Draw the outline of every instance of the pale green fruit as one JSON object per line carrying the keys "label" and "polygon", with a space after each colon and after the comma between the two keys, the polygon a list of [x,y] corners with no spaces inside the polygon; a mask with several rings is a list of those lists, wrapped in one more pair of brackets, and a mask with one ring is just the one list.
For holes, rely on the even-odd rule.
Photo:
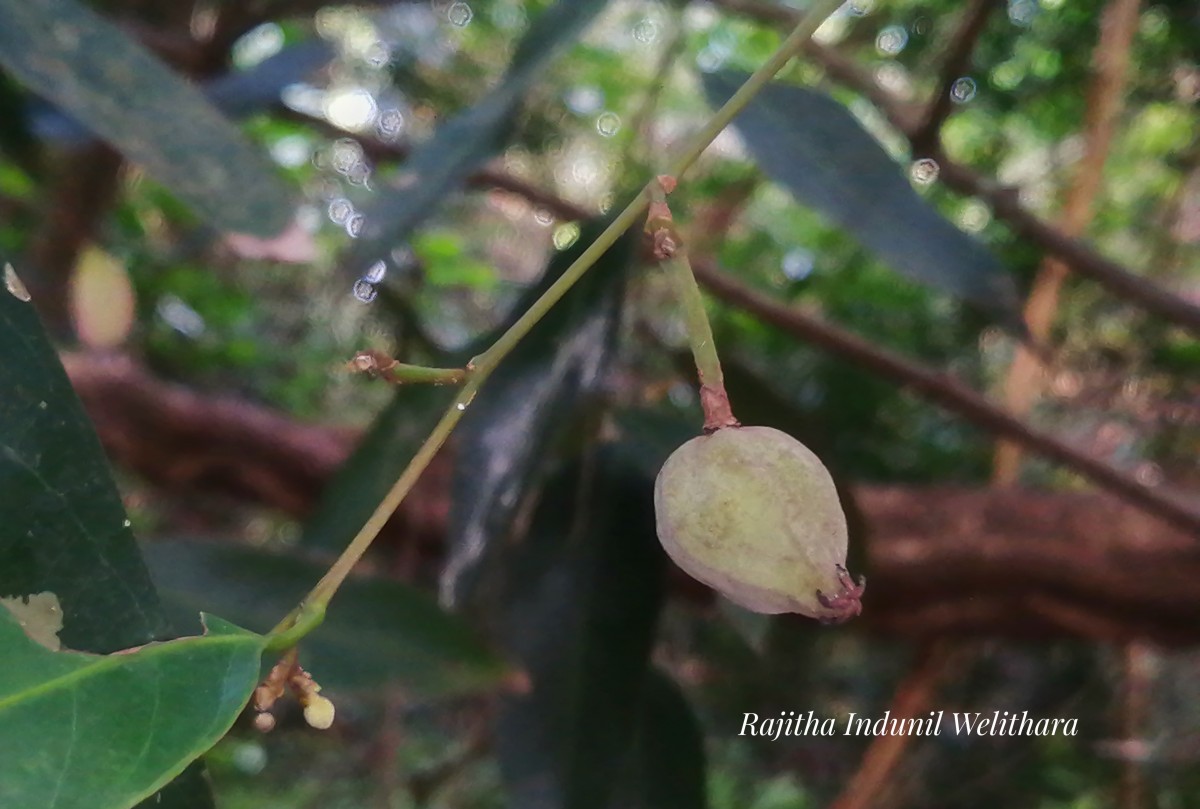
{"label": "pale green fruit", "polygon": [[[842,620],[859,612],[857,594],[845,571],[847,524],[832,479],[820,460],[805,446],[783,432],[768,427],[728,427],[685,443],[669,457],[656,479],[655,493],[657,533],[666,551],[681,568],[736,603],[759,613],[794,612],[825,620]],[[831,605],[822,602],[843,593],[852,590],[851,598]]]}

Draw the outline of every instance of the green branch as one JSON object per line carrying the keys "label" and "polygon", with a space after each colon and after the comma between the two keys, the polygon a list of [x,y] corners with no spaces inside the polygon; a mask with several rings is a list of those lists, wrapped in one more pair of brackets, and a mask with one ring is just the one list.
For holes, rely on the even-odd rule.
{"label": "green branch", "polygon": [[[328,603],[458,423],[481,387],[500,362],[516,345],[616,241],[645,214],[658,183],[652,179],[580,256],[546,291],[492,346],[470,363],[465,383],[454,401],[359,532],[301,604],[270,633],[269,648],[277,649],[292,645],[319,624]],[[823,21],[841,5],[841,0],[818,0],[778,49],[714,115],[692,139],[685,150],[669,166],[669,174],[677,178],[687,172],[713,140],[754,97],[800,50]]]}

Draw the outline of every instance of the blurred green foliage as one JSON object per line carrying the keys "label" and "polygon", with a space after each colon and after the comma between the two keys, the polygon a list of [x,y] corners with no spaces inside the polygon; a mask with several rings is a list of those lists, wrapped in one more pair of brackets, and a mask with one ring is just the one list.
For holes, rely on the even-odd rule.
{"label": "blurred green foliage", "polygon": [[[709,114],[699,75],[720,69],[754,70],[781,41],[778,27],[706,2],[614,2],[494,120],[448,145],[441,127],[493,100],[522,36],[552,2],[490,1],[304,8],[243,34],[286,48],[321,39],[337,53],[325,71],[295,78],[286,97],[243,120],[243,133],[295,187],[298,229],[311,241],[310,259],[294,266],[241,255],[166,188],[129,169],[88,235],[126,263],[138,298],[138,324],[126,349],[172,380],[253,399],[305,420],[373,427],[381,452],[360,454],[311,525],[364,514],[416,441],[406,429],[428,417],[391,392],[345,373],[345,359],[368,345],[413,363],[454,361],[520,305],[546,269],[584,247],[545,201],[448,182],[414,214],[423,223],[387,244],[381,278],[360,286],[369,270],[347,259],[358,213],[388,224],[381,189],[404,205],[405,153],[484,166],[595,212],[615,210]],[[659,440],[695,429],[697,409],[675,307],[653,268],[630,271],[621,321],[607,309],[604,341],[583,330],[602,300],[575,302],[510,369],[519,382],[486,422],[496,429],[463,453],[459,484],[488,506],[487,549],[508,565],[536,515],[544,553],[516,572],[498,564],[510,600],[487,606],[515,648],[573,627],[554,651],[567,658],[602,622],[563,581],[621,599],[622,576],[582,576],[575,567],[605,541],[581,529],[581,514],[609,514],[604,477],[564,489],[562,469],[594,470],[592,450],[633,453],[648,468],[661,448],[629,426],[634,421]],[[827,805],[853,772],[866,739],[750,741],[732,735],[741,710],[795,708],[882,713],[908,653],[877,638],[825,633],[781,619],[749,619],[685,599],[671,599],[658,626],[654,662],[678,680],[706,735],[708,806],[794,809]],[[1014,341],[946,292],[907,281],[793,198],[728,142],[720,143],[672,197],[684,225],[727,203],[739,207],[711,251],[739,279],[889,350],[988,391],[1006,372]],[[502,807],[514,780],[498,763],[505,753],[473,742],[497,705],[489,697],[432,705],[408,700],[400,685],[339,701],[346,729],[332,739],[302,732],[293,716],[268,738],[240,728],[208,757],[214,782],[228,806]],[[990,472],[992,440],[893,385],[797,341],[743,311],[710,301],[709,309],[734,390],[760,422],[785,424],[814,446],[840,478],[856,482],[983,485]],[[1026,648],[988,642],[969,670],[956,673],[941,702],[967,710],[1007,705],[1087,718],[1087,738],[969,742],[946,737],[916,748],[903,806],[1112,807],[1116,766],[1094,744],[1110,735],[1115,665],[1108,653],[1077,642]],[[976,89],[940,129],[948,155],[1021,192],[1027,207],[1053,221],[1077,158],[1100,4],[1013,0],[997,6],[974,51],[969,74]],[[1144,9],[1133,48],[1129,90],[1088,238],[1099,250],[1178,291],[1197,289],[1200,245],[1178,235],[1200,176],[1197,21],[1188,3],[1161,3]],[[1200,482],[1196,422],[1161,415],[1194,406],[1200,344],[1091,285],[1070,282],[1055,326],[1061,376],[1033,415],[1036,424],[1086,440],[1111,425],[1123,428],[1113,457],[1182,482]],[[965,5],[951,0],[882,0],[831,28],[830,43],[902,100],[918,105],[936,90],[940,62]],[[0,255],[19,258],[55,234],[52,212],[71,203],[55,196],[54,161],[76,147],[47,133],[56,111],[0,76]],[[917,190],[945,218],[983,243],[1023,291],[1032,283],[1042,252],[994,220],[989,210],[933,184]],[[802,60],[783,77],[830,93],[908,170],[904,141],[854,92]],[[1146,769],[1159,806],[1189,807],[1200,789],[1188,760],[1163,757]],[[555,697],[550,726],[522,755],[574,746],[560,740],[589,730],[579,701]],[[630,772],[651,758],[634,741],[647,714],[626,715],[602,703],[599,720],[623,721]],[[185,514],[155,514],[159,533],[177,534],[225,507],[200,499]],[[419,588],[437,589],[437,572],[388,547],[373,562],[406,570]],[[626,693],[643,694],[645,653],[632,665],[612,667]],[[1070,474],[1035,461],[1023,481],[1032,485],[1073,484]],[[168,4],[111,2],[104,9],[156,21]],[[601,356],[616,369],[584,385],[570,373]],[[233,68],[226,52],[191,77],[201,83]],[[484,472],[508,456],[498,450],[527,449],[516,471]],[[660,77],[654,74],[661,52],[675,44],[679,56]],[[546,404],[523,436],[503,429]],[[1195,696],[1181,699],[1180,723],[1197,712]],[[632,542],[620,521],[604,530]],[[172,31],[192,38],[189,20]],[[1181,656],[1164,679],[1189,665]],[[307,536],[307,550],[331,550]]]}

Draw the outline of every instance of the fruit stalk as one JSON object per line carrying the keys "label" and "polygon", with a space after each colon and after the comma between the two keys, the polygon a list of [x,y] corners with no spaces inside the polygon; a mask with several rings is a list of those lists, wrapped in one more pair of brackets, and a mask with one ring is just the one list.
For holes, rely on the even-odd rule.
{"label": "fruit stalk", "polygon": [[668,276],[683,311],[686,332],[696,366],[700,385],[700,398],[705,417],[704,429],[707,434],[726,427],[739,426],[739,421],[734,417],[724,384],[723,375],[710,323],[705,309],[704,302],[681,239],[675,226],[666,196],[675,185],[674,179],[665,175],[658,178],[659,188],[653,193],[645,230],[653,237],[654,252]]}

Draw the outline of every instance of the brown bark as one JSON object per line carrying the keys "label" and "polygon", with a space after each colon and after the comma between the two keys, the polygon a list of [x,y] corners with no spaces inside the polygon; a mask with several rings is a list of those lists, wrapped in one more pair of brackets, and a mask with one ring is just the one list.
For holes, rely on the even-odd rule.
{"label": "brown bark", "polygon": [[857,500],[872,532],[868,544],[871,575],[863,605],[872,627],[883,632],[929,637],[940,635],[973,635],[985,630],[1019,638],[1072,635],[1109,640],[1144,638],[1167,644],[1192,644],[1200,637],[1197,619],[1200,600],[1193,578],[1200,573],[1200,546],[1188,535],[1110,499],[1089,494],[1037,492],[1024,490],[873,488],[856,489]]}
{"label": "brown bark", "polygon": [[[1139,639],[1177,645],[1200,643],[1200,543],[1137,509],[1096,494],[864,486],[854,491],[868,528],[869,585],[859,626],[882,633],[921,638],[989,634],[1019,637],[1073,636],[1107,640]],[[177,488],[206,489],[304,516],[352,446],[356,436],[349,430],[299,423],[261,406],[228,397],[209,396],[155,379],[128,358],[66,357],[68,372],[114,461],[154,482]],[[393,522],[399,538],[407,542],[444,530],[446,509],[428,505],[445,501],[446,475],[423,475],[421,492],[405,501]]]}
{"label": "brown bark", "polygon": [[69,305],[69,287],[71,275],[81,250],[93,237],[117,193],[123,160],[120,155],[105,144],[91,143],[63,155],[61,167],[56,172],[46,199],[40,226],[30,239],[28,258],[32,266],[28,273],[18,269],[31,294],[33,303],[46,325],[56,336],[64,338],[73,334]]}

